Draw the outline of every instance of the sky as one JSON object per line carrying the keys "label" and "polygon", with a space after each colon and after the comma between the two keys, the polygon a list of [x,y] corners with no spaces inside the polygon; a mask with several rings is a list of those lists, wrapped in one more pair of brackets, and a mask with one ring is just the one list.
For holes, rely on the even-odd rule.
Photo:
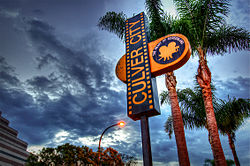
{"label": "sky", "polygon": [[[72,1],[64,0],[0,0],[0,108],[3,117],[10,121],[10,126],[19,131],[18,138],[28,142],[28,151],[36,151],[44,147],[53,147],[68,142],[75,145],[87,145],[96,151],[100,135],[105,128],[123,119],[127,123],[124,128],[114,127],[105,134],[102,140],[102,147],[106,148],[110,146],[123,153],[142,159],[140,122],[128,119],[126,109],[126,85],[115,77],[115,67],[119,59],[125,52],[125,44],[113,34],[101,30],[96,26],[99,18],[109,11],[124,12],[128,18],[145,10],[144,0],[76,0]],[[208,64],[212,73],[212,79],[216,89],[216,96],[225,100],[229,97],[244,98],[250,98],[249,51],[240,51],[208,57]],[[170,140],[164,129],[164,124],[171,111],[169,105],[161,105],[161,115],[149,118],[152,154],[155,166],[179,165],[174,135]],[[185,129],[186,141],[191,165],[196,166],[202,165],[206,158],[213,159],[212,152],[208,140],[208,132],[204,129]],[[231,12],[226,20],[228,24],[244,28],[249,31],[249,0],[231,0]],[[250,122],[248,118],[236,133],[236,140],[235,144],[239,159],[242,165],[250,164],[250,139],[249,135],[250,129]],[[175,71],[178,89],[190,88],[194,87],[194,77],[197,71],[198,63],[198,57],[191,57],[183,67]],[[227,159],[233,159],[226,136],[220,135],[222,146]],[[164,11],[175,15],[176,11],[171,1],[166,0],[162,2]],[[158,95],[165,89],[164,76],[157,77]]]}

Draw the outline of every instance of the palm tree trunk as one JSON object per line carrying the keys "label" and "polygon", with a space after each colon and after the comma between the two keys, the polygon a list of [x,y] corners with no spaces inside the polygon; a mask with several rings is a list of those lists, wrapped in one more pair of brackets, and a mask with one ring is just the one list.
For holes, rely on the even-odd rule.
{"label": "palm tree trunk", "polygon": [[227,133],[230,147],[232,151],[234,159],[236,166],[240,166],[240,163],[236,152],[234,142],[230,133]]}
{"label": "palm tree trunk", "polygon": [[214,110],[212,102],[212,98],[211,85],[210,86],[211,80],[211,73],[207,65],[207,62],[205,58],[205,54],[202,48],[199,47],[198,50],[200,57],[198,71],[196,78],[202,90],[203,98],[206,112],[206,116],[207,120],[208,130],[211,140],[211,146],[216,166],[227,166],[223,150],[221,144],[218,131],[217,124],[215,117]]}
{"label": "palm tree trunk", "polygon": [[173,72],[168,72],[165,76],[166,81],[166,85],[168,89],[169,93],[170,100],[171,106],[172,115],[173,119],[173,125],[174,131],[177,147],[179,162],[180,166],[189,166],[190,164],[185,138],[184,127],[181,113],[178,101],[176,89],[176,77],[175,77]]}

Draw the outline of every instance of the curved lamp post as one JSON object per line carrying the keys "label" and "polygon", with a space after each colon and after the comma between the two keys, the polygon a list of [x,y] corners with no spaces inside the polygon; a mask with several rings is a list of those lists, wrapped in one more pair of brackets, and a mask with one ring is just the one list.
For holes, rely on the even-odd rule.
{"label": "curved lamp post", "polygon": [[99,140],[99,148],[98,146],[99,154],[99,161],[100,159],[100,152],[101,144],[101,140],[104,134],[108,129],[113,127],[116,126],[124,127],[126,123],[123,121],[121,121],[117,123],[110,126],[105,129],[101,135],[100,139]]}

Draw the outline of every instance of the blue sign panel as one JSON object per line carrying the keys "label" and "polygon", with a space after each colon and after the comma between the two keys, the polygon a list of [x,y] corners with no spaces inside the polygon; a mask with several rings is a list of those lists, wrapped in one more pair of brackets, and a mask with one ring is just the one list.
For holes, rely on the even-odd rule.
{"label": "blue sign panel", "polygon": [[167,64],[173,62],[179,58],[183,53],[185,48],[185,43],[183,39],[177,36],[171,36],[169,37],[164,39],[156,45],[156,46],[153,51],[153,58],[155,61],[156,62],[162,64]]}
{"label": "blue sign panel", "polygon": [[126,21],[126,61],[127,95],[127,109],[128,116],[134,120],[139,120],[142,115],[151,116],[160,115],[160,110],[157,91],[156,82],[155,78],[151,78],[151,73],[149,59],[147,43],[148,43],[146,34],[145,25],[145,20],[144,13],[141,13],[127,20]]}

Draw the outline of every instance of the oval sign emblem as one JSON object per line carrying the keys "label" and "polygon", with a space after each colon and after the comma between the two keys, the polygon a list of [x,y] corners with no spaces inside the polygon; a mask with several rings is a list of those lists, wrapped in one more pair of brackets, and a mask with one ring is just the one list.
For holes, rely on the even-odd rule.
{"label": "oval sign emblem", "polygon": [[157,76],[177,69],[184,65],[190,57],[191,54],[191,50],[190,45],[188,40],[184,35],[180,34],[171,34],[166,36],[165,36],[154,41],[148,44],[148,46],[151,70],[153,76]]}
{"label": "oval sign emblem", "polygon": [[[188,40],[184,35],[178,34],[172,34],[165,36],[149,43],[148,44],[149,57],[151,74],[155,77],[160,75],[177,69],[184,65],[188,60],[189,59],[191,54],[191,50],[190,45]],[[121,59],[119,61],[116,67],[116,74],[119,79],[125,83],[127,82],[126,79],[126,57],[124,54]]]}
{"label": "oval sign emblem", "polygon": [[154,61],[160,64],[167,64],[172,62],[176,60],[183,54],[185,47],[185,43],[183,39],[177,36],[171,36],[169,37],[164,39],[157,44],[153,51],[153,57]]}

